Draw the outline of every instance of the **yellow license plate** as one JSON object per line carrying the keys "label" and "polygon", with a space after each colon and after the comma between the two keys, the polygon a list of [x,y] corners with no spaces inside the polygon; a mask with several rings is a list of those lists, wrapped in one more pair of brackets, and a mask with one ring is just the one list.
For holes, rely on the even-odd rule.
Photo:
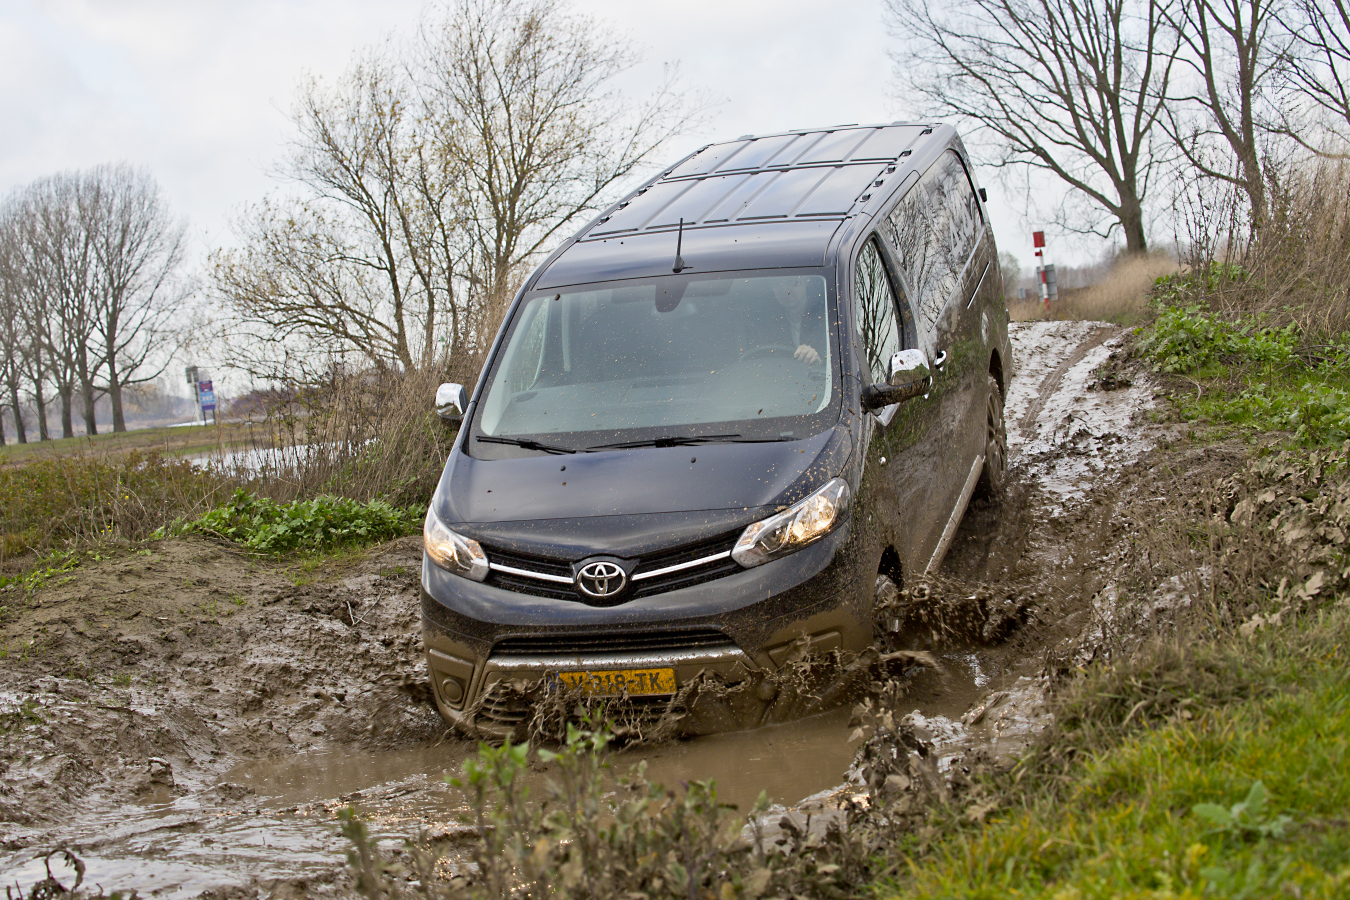
{"label": "yellow license plate", "polygon": [[607,670],[583,672],[559,672],[558,679],[564,685],[597,696],[616,696],[624,694],[631,696],[672,694],[677,691],[673,668]]}

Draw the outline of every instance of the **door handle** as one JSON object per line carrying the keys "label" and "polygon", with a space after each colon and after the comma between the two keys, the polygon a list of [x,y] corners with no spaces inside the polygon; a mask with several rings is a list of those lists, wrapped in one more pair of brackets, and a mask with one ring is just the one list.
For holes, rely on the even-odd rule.
{"label": "door handle", "polygon": [[941,370],[945,365],[948,355],[946,351],[938,351],[934,358],[933,363],[934,369]]}

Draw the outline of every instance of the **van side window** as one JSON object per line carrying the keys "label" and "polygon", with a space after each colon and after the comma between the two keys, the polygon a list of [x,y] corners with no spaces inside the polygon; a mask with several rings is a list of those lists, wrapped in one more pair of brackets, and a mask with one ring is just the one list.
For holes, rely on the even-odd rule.
{"label": "van side window", "polygon": [[901,264],[912,291],[921,326],[929,329],[938,319],[960,283],[960,276],[984,229],[983,215],[964,165],[956,152],[948,150],[923,176],[887,217],[884,227],[885,235],[900,256]]}
{"label": "van side window", "polygon": [[887,375],[887,366],[892,355],[900,349],[894,293],[874,237],[869,239],[858,256],[854,276],[854,309],[860,341],[865,352],[873,383],[885,383]]}

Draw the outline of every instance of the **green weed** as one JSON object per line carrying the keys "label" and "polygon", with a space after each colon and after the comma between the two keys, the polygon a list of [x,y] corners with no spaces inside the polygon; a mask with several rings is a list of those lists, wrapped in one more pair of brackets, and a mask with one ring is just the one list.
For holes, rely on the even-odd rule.
{"label": "green weed", "polygon": [[1166,307],[1137,345],[1138,352],[1152,362],[1155,371],[1170,374],[1189,374],[1208,371],[1217,364],[1228,363],[1283,364],[1292,360],[1298,347],[1299,336],[1296,325],[1291,323],[1280,329],[1264,327],[1251,319],[1234,325],[1194,305],[1185,307]]}
{"label": "green weed", "polygon": [[1282,839],[1292,820],[1288,815],[1271,816],[1267,811],[1268,794],[1262,781],[1258,780],[1252,784],[1245,799],[1229,807],[1208,803],[1197,804],[1191,808],[1194,814],[1210,822],[1216,832]]}
{"label": "green weed", "polygon": [[31,699],[27,699],[11,710],[0,712],[0,733],[6,733],[17,728],[32,724],[42,724],[45,720],[41,713],[41,706]]}
{"label": "green weed", "polygon": [[[769,887],[772,870],[767,866],[764,846],[753,847],[739,838],[745,819],[719,800],[712,782],[689,781],[682,791],[669,791],[645,781],[643,763],[622,779],[611,777],[608,749],[612,734],[604,723],[569,726],[565,740],[554,750],[533,750],[527,745],[481,746],[478,755],[465,762],[462,776],[446,780],[467,793],[472,813],[466,820],[478,835],[470,850],[475,871],[472,880],[442,881],[434,873],[443,849],[418,841],[406,845],[413,872],[385,862],[363,825],[350,808],[342,814],[342,833],[354,846],[347,858],[357,874],[357,889],[373,900],[410,895],[403,874],[413,874],[419,883],[418,896],[444,898],[552,897],[571,898],[642,897],[654,899],[696,897],[757,898]],[[555,775],[538,802],[532,802],[524,775],[539,764],[550,766]]]}
{"label": "green weed", "polygon": [[[22,590],[26,594],[30,594],[49,582],[77,567],[81,560],[80,554],[71,552],[54,551],[45,557],[41,558],[33,568],[23,574],[7,576],[0,576],[0,590]],[[67,575],[57,583],[66,583],[73,580],[73,576]]]}
{"label": "green weed", "polygon": [[1196,392],[1178,391],[1174,398],[1184,419],[1204,419],[1261,432],[1287,432],[1303,446],[1332,446],[1350,439],[1350,342],[1304,347],[1295,322],[1278,329],[1266,327],[1251,318],[1231,323],[1194,305],[1164,308],[1150,328],[1143,331],[1135,349],[1160,373],[1187,377]]}
{"label": "green weed", "polygon": [[229,502],[182,526],[183,531],[217,535],[254,550],[277,553],[299,550],[315,551],[366,544],[414,533],[420,528],[425,508],[396,507],[382,500],[360,502],[338,497],[328,496],[282,504],[240,489],[235,492]]}

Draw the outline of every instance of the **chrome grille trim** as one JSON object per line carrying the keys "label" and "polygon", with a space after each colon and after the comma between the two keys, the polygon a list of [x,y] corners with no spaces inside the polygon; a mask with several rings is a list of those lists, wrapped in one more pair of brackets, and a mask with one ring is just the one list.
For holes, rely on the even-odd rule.
{"label": "chrome grille trim", "polygon": [[574,579],[567,577],[560,576],[513,567],[489,561],[489,569],[523,577],[570,585],[574,585]]}
{"label": "chrome grille trim", "polygon": [[635,582],[679,571],[704,565],[731,557],[731,551],[727,550],[713,555],[638,574],[631,576],[631,580]]}

